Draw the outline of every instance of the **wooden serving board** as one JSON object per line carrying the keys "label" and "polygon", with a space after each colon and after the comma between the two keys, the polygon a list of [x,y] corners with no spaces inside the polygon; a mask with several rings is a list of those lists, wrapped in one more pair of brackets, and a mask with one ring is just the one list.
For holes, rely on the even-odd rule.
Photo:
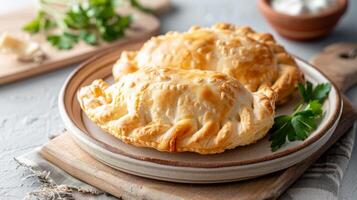
{"label": "wooden serving board", "polygon": [[357,43],[336,43],[327,47],[320,53],[316,55],[312,58],[311,63],[322,71],[329,77],[332,79],[342,92],[344,92],[352,86],[357,83]]}
{"label": "wooden serving board", "polygon": [[[104,43],[98,46],[90,46],[82,42],[70,50],[59,50],[53,47],[48,43],[43,35],[38,34],[32,37],[36,41],[40,42],[42,48],[49,58],[40,64],[36,63],[25,63],[17,61],[16,56],[9,54],[0,53],[0,85],[21,79],[67,66],[71,64],[77,63],[91,56],[108,49],[115,48],[128,42],[145,39],[147,39],[159,32],[160,22],[154,15],[147,14],[128,8],[123,8],[118,12],[125,14],[132,14],[134,21],[131,28],[126,33],[125,37],[112,43]],[[16,36],[25,38],[30,36],[20,30],[23,25],[33,19],[36,15],[37,9],[33,6],[27,6],[20,9],[0,15],[0,35],[5,32],[12,34]],[[141,0],[142,3],[153,9],[157,13],[161,13],[168,10],[170,6],[170,0]]]}
{"label": "wooden serving board", "polygon": [[[344,97],[344,103],[343,112],[338,126],[328,142],[318,151],[310,157],[302,162],[285,170],[254,179],[245,181],[221,184],[198,185],[171,183],[143,178],[127,174],[111,168],[99,162],[87,154],[77,146],[68,133],[66,133],[53,140],[43,147],[41,151],[41,155],[73,176],[116,196],[125,199],[193,199],[198,200],[223,199],[227,200],[240,199],[275,199],[281,195],[289,186],[301,176],[308,167],[312,164],[351,127],[357,118],[357,116],[349,101]],[[341,82],[336,81],[337,76],[343,80],[353,80],[348,73],[329,77],[336,82],[337,86],[342,88]],[[327,74],[331,72],[329,67],[319,66],[318,68]],[[354,81],[349,81],[344,83],[346,88],[355,83]],[[353,68],[352,72],[357,72],[356,62]],[[339,61],[334,61],[332,58],[330,63]]]}

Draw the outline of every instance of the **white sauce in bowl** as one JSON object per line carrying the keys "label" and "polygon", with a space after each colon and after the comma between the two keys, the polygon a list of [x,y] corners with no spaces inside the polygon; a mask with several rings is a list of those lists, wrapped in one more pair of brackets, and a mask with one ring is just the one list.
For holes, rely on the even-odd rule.
{"label": "white sauce in bowl", "polygon": [[336,0],[271,0],[271,6],[274,10],[285,14],[292,15],[309,14],[314,15],[324,11],[336,5]]}

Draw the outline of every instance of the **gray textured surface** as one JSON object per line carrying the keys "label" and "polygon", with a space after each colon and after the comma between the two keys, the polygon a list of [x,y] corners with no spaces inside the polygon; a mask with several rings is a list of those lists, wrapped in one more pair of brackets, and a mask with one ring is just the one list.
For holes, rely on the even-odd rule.
{"label": "gray textured surface", "polygon": [[[60,119],[57,104],[57,99],[58,93],[65,79],[75,66],[70,66],[64,69],[11,84],[0,86],[0,199],[22,199],[25,194],[35,188],[37,184],[31,179],[22,180],[28,175],[21,169],[17,169],[13,157],[20,155],[33,148],[41,145],[46,142],[50,132],[63,129],[64,126]],[[256,30],[272,32],[276,35],[257,11],[255,2],[247,0],[243,1],[231,0],[207,0],[203,1],[183,0],[177,0],[173,1],[175,8],[172,13],[162,17],[163,24],[162,29],[163,32],[170,30],[185,30],[193,24],[204,25],[210,25],[216,22],[222,21],[253,26]],[[335,31],[328,37],[318,41],[307,43],[292,42],[284,39],[277,36],[277,40],[284,44],[288,50],[301,57],[307,59],[319,51],[325,46],[334,42],[348,41],[357,43],[357,1],[352,0],[348,12]],[[357,149],[355,147],[353,157],[341,188],[340,198],[346,200],[357,199]],[[35,0],[17,0],[15,1],[1,1],[0,13],[6,12],[15,8],[34,1]],[[347,93],[351,100],[357,105],[357,87],[355,87]]]}

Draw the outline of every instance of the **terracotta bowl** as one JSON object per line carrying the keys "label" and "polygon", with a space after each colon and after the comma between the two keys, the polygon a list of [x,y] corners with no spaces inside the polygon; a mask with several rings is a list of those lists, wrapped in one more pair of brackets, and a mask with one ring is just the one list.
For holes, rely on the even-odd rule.
{"label": "terracotta bowl", "polygon": [[286,14],[273,10],[270,4],[271,0],[258,0],[258,7],[267,20],[273,27],[278,33],[284,37],[295,40],[309,40],[318,38],[327,35],[335,26],[341,17],[346,11],[348,6],[348,0],[337,0],[336,5],[331,8],[316,15],[303,14],[295,16]]}

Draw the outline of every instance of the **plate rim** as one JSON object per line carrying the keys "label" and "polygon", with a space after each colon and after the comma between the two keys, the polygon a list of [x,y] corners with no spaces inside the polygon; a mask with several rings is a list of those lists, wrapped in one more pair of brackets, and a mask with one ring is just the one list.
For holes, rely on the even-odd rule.
{"label": "plate rim", "polygon": [[89,59],[81,64],[69,75],[61,89],[58,99],[58,103],[61,117],[65,125],[73,137],[81,137],[92,143],[101,147],[115,154],[119,154],[134,159],[164,165],[195,168],[214,168],[238,166],[260,163],[281,158],[305,148],[322,138],[326,132],[330,130],[339,119],[339,117],[342,112],[342,101],[340,92],[334,82],[312,64],[311,64],[297,56],[292,56],[295,58],[319,73],[331,83],[332,87],[336,92],[335,101],[337,105],[335,110],[333,110],[332,116],[325,126],[315,135],[309,139],[298,145],[277,153],[268,156],[256,158],[250,160],[236,161],[216,164],[212,163],[201,164],[176,161],[171,161],[134,155],[120,150],[97,139],[85,133],[78,127],[76,125],[68,114],[68,111],[65,104],[65,95],[70,83],[76,76],[80,72],[93,62],[97,60],[113,54],[121,50],[127,45],[132,45],[144,42],[142,41],[131,44],[126,44],[119,48],[105,51]]}
{"label": "plate rim", "polygon": [[[249,179],[282,170],[290,167],[308,158],[319,150],[313,149],[315,148],[319,149],[326,144],[326,143],[333,134],[333,132],[337,126],[336,122],[333,128],[328,131],[329,135],[328,137],[322,137],[321,140],[325,139],[326,141],[314,146],[315,145],[308,146],[307,148],[284,157],[270,161],[240,166],[234,166],[214,168],[198,168],[175,166],[165,165],[137,160],[125,157],[121,159],[117,160],[110,154],[114,154],[107,149],[103,149],[98,146],[90,147],[93,143],[82,143],[79,138],[74,137],[74,140],[78,140],[78,145],[84,149],[88,148],[88,153],[104,164],[121,171],[131,174],[148,178],[173,182],[196,184],[222,183]],[[285,160],[294,154],[304,154],[303,150],[312,154],[300,159],[292,161],[293,160],[288,161],[288,164],[280,165],[278,164],[282,162],[286,163]],[[146,170],[152,171],[152,172],[136,170],[132,170],[129,168],[122,165],[123,161],[125,165],[135,166],[139,165]],[[194,175],[201,174],[201,176],[194,178],[187,178],[188,173]],[[202,174],[208,174],[206,173],[215,174],[215,178],[202,176]],[[252,169],[258,169],[256,168],[263,169],[257,171]],[[116,164],[115,162],[119,162],[121,164]],[[111,161],[113,158],[116,161]],[[110,159],[106,160],[106,158]]]}

